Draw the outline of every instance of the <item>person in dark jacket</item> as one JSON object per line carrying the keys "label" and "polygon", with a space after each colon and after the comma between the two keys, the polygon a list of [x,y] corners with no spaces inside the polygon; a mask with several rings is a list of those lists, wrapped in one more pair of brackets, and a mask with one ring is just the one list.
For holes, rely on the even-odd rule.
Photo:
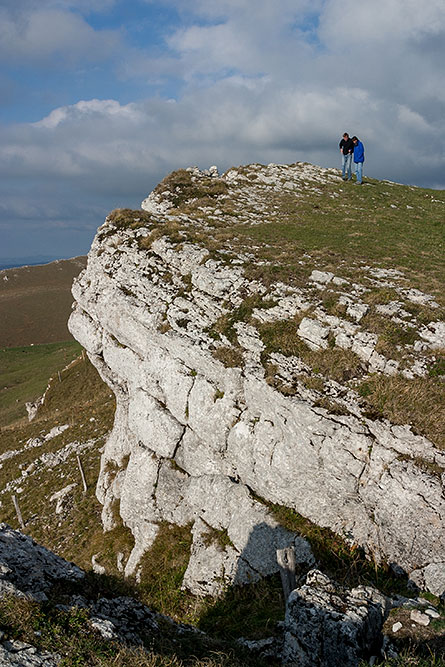
{"label": "person in dark jacket", "polygon": [[348,133],[345,132],[339,144],[340,151],[341,155],[342,165],[342,176],[343,180],[351,180],[352,176],[352,156],[354,148],[354,145]]}
{"label": "person in dark jacket", "polygon": [[356,166],[356,177],[357,179],[356,184],[361,185],[362,183],[363,172],[364,154],[364,145],[356,136],[352,136],[352,141],[354,146],[353,153],[354,162]]}

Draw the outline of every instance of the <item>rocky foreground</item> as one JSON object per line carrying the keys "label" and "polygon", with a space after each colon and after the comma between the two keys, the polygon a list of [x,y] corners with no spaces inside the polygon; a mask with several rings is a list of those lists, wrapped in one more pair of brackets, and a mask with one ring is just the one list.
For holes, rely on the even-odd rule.
{"label": "rocky foreground", "polygon": [[[121,647],[136,647],[149,657],[153,643],[168,635],[172,643],[178,646],[185,642],[204,643],[209,640],[203,633],[189,626],[178,624],[127,596],[91,595],[85,583],[86,573],[37,544],[29,537],[0,524],[0,614],[15,600],[22,603],[17,612],[29,616],[30,610],[24,604],[34,605],[35,628],[46,628],[42,622],[42,611],[37,622],[37,605],[42,605],[47,617],[46,626],[58,614],[72,619],[71,632],[76,629],[83,638],[88,634]],[[271,637],[256,641],[239,640],[240,649],[257,657],[260,665],[265,660],[303,667],[355,667],[363,659],[394,655],[394,650],[382,634],[383,623],[391,606],[409,609],[415,622],[424,624],[437,614],[433,606],[421,600],[387,599],[373,588],[361,586],[351,590],[341,587],[317,570],[310,570],[304,584],[293,591],[289,598],[285,620]],[[16,639],[6,624],[0,634],[0,664],[13,667],[55,667],[62,664],[72,664],[65,647],[59,653],[44,649],[48,632],[36,629],[26,641]],[[231,665],[247,664],[241,658],[233,661]]]}

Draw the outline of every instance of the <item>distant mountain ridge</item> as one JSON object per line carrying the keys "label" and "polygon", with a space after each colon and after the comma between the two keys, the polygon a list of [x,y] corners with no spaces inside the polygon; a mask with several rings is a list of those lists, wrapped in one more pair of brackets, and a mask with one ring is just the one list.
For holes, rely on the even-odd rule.
{"label": "distant mountain ridge", "polygon": [[68,340],[72,338],[66,325],[71,309],[72,300],[71,287],[73,280],[86,265],[86,256],[80,256],[75,258],[58,260],[46,264],[28,265],[0,270],[0,347],[14,347]]}
{"label": "distant mountain ridge", "polygon": [[[13,268],[18,268],[24,266],[34,266],[46,264],[63,259],[55,256],[37,255],[36,256],[8,257],[0,257],[0,271]],[[68,258],[62,258],[65,259],[70,259]]]}

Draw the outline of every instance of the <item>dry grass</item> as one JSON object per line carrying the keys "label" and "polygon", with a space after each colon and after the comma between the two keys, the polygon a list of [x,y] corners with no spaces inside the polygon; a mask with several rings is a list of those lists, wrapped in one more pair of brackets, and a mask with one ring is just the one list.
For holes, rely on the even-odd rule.
{"label": "dry grass", "polygon": [[182,207],[191,201],[196,200],[195,207],[203,206],[214,205],[214,198],[224,194],[228,191],[228,187],[226,183],[220,179],[214,178],[210,178],[205,181],[200,179],[196,180],[191,172],[184,169],[180,169],[169,174],[153,191],[162,197],[162,193],[169,192],[168,199],[173,205],[174,209]]}
{"label": "dry grass", "polygon": [[242,349],[238,347],[227,347],[225,346],[216,348],[212,353],[214,357],[222,363],[226,368],[230,368],[237,367],[242,368],[244,364]]}
{"label": "dry grass", "polygon": [[258,324],[257,329],[265,346],[264,356],[274,353],[280,353],[286,356],[296,356],[301,357],[310,350],[305,343],[300,339],[297,332],[302,319],[303,319],[303,313],[292,319],[282,320],[275,322]]}
{"label": "dry grass", "polygon": [[0,348],[7,347],[28,346],[32,344],[41,344],[72,340],[72,337],[66,326],[71,310],[72,301],[71,288],[73,280],[86,265],[86,257],[78,257],[70,260],[63,260],[40,266],[28,266],[2,271],[2,276],[6,276],[9,280],[0,280]]}
{"label": "dry grass", "polygon": [[344,350],[340,348],[328,347],[330,348],[314,351],[305,351],[303,357],[304,361],[312,368],[314,372],[341,383],[347,382],[353,379],[362,377],[364,373],[363,364],[357,355],[350,350]]}
{"label": "dry grass", "polygon": [[410,380],[399,376],[379,376],[375,375],[361,384],[359,391],[364,398],[369,408],[370,416],[382,416],[397,424],[411,424],[415,432],[425,435],[441,449],[445,449],[445,434],[443,426],[445,422],[445,382],[439,377],[419,378]]}
{"label": "dry grass", "polygon": [[143,226],[151,225],[154,221],[152,215],[146,211],[141,209],[136,210],[125,208],[118,208],[113,211],[107,216],[108,220],[112,223],[114,228],[125,228],[136,229]]}

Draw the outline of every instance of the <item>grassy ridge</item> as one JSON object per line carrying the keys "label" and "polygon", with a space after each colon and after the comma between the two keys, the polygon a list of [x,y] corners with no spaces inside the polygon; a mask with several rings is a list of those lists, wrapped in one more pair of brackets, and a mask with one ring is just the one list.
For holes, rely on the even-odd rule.
{"label": "grassy ridge", "polygon": [[[277,263],[283,267],[280,277],[287,284],[289,276],[295,276],[303,281],[313,268],[338,271],[340,266],[343,273],[352,277],[361,263],[403,270],[417,288],[431,292],[445,305],[442,287],[445,280],[445,193],[376,181],[368,179],[366,185],[358,188],[351,184],[337,185],[330,183],[317,185],[318,192],[308,192],[301,198],[285,192],[273,193],[269,200],[270,210],[276,206],[281,211],[277,221],[269,219],[254,225],[235,225],[229,232],[240,239],[240,245],[253,251],[258,258]],[[302,270],[298,262],[304,253],[310,253],[314,261]]]}

